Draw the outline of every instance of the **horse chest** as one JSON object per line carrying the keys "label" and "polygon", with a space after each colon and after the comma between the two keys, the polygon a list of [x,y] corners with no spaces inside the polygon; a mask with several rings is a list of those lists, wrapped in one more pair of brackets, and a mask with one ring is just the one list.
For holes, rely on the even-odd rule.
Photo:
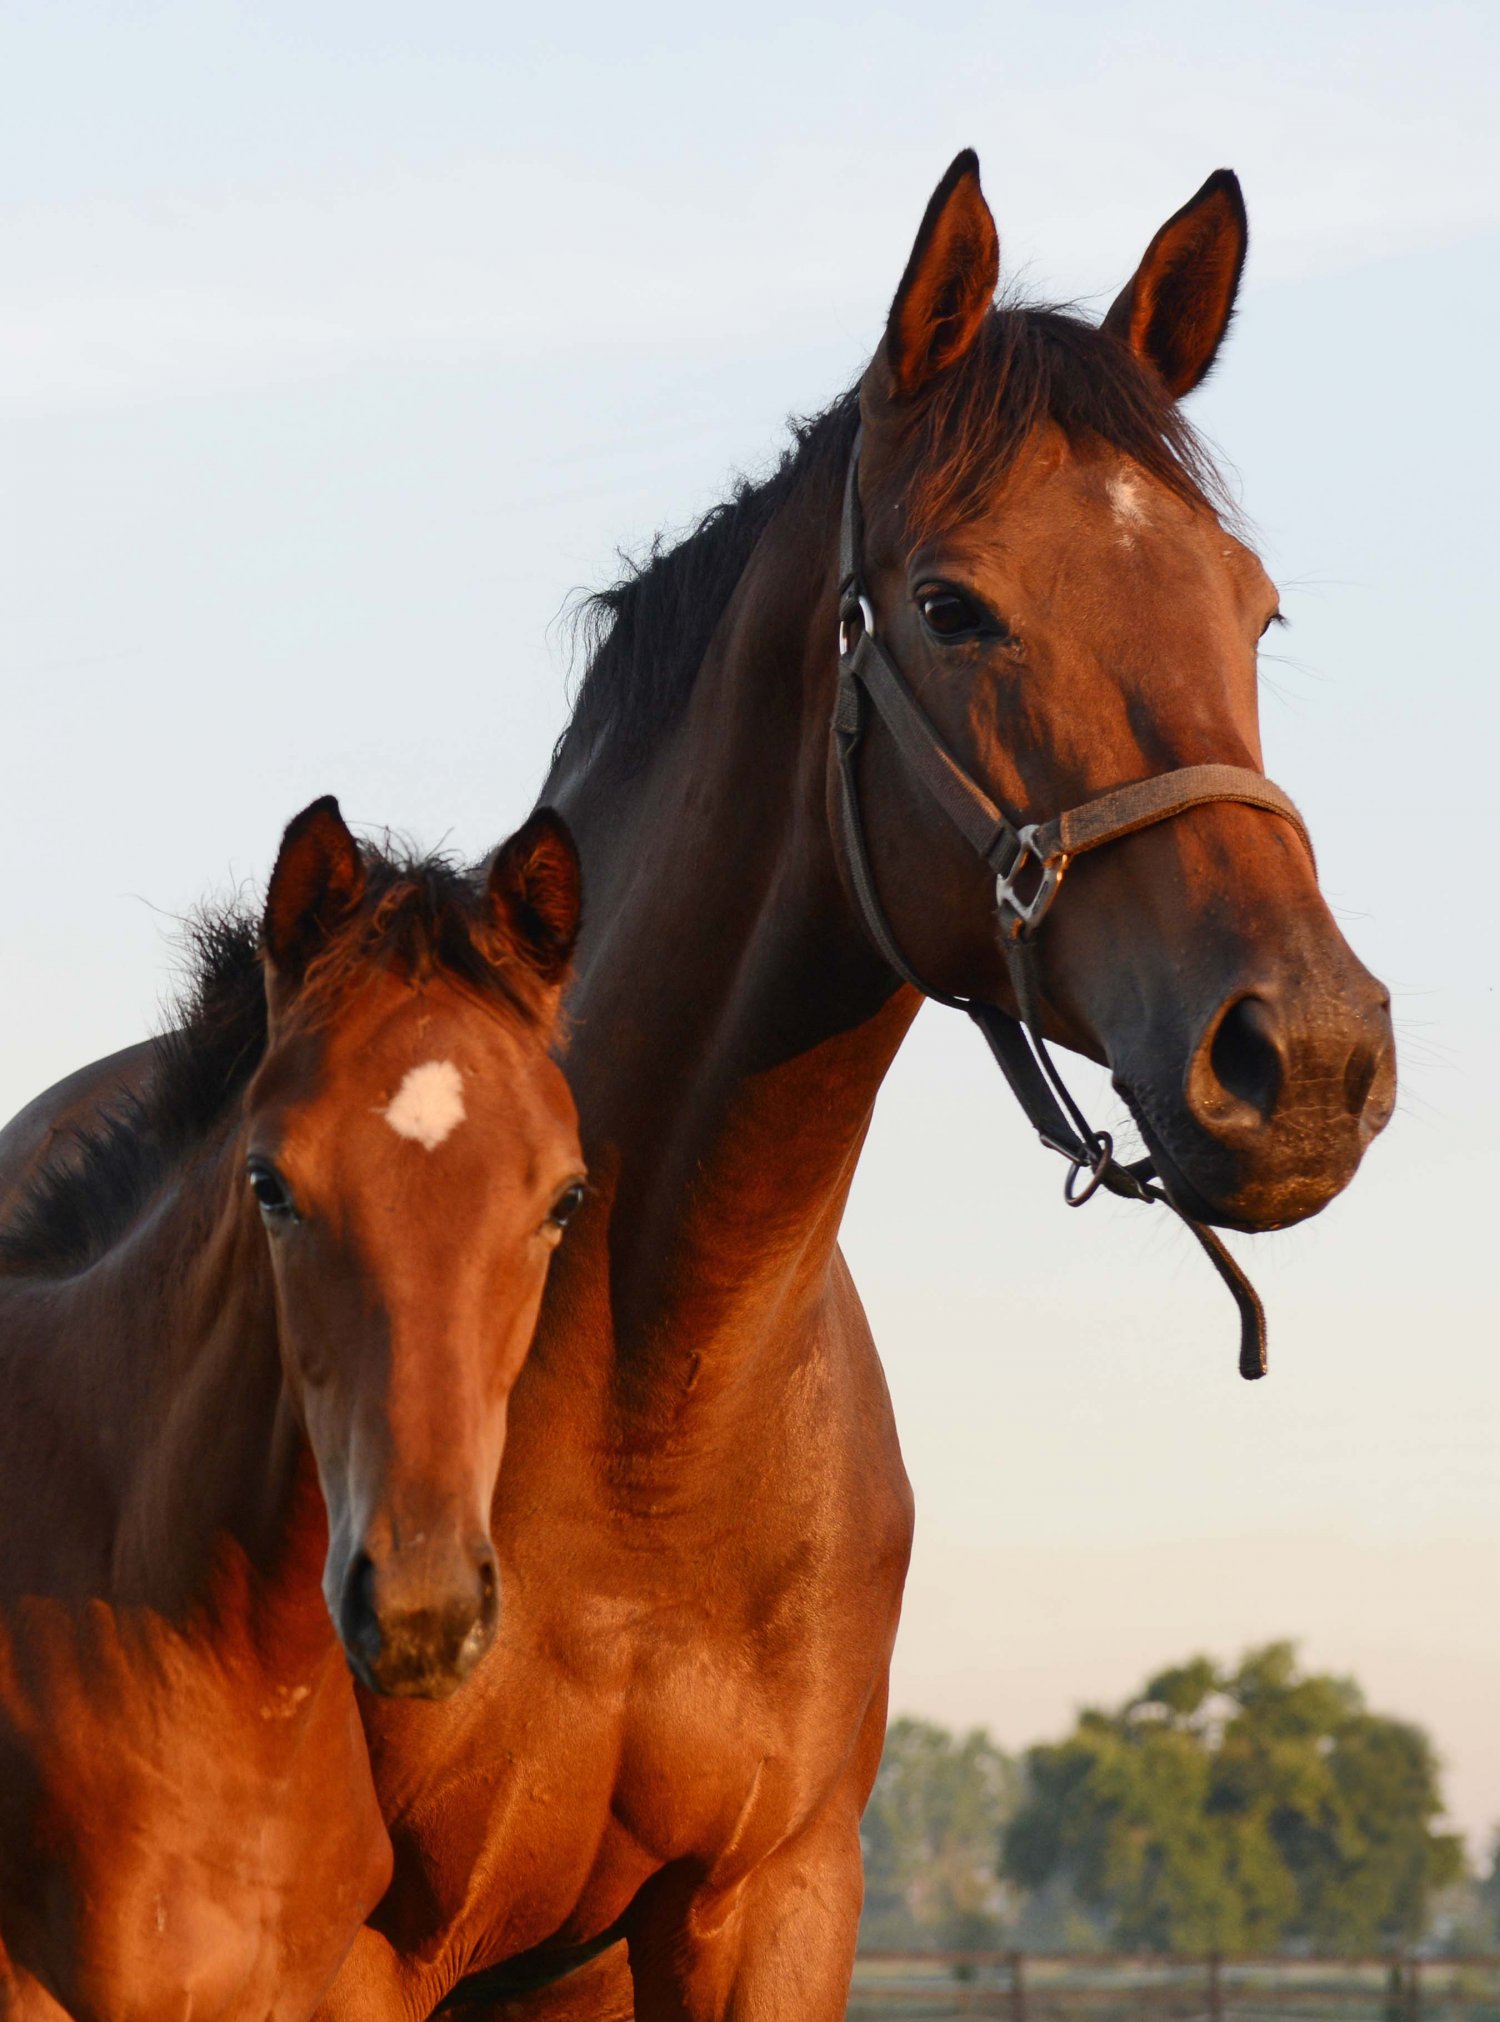
{"label": "horse chest", "polygon": [[[464,1927],[469,1955],[505,1957],[562,1933],[583,1938],[615,1921],[653,1872],[676,1860],[699,1860],[722,1882],[753,1866],[811,1815],[843,1770],[850,1741],[883,1671],[898,1591],[891,1569],[866,1564],[863,1580],[837,1578],[826,1562],[809,1569],[795,1555],[775,1570],[725,1557],[714,1574],[701,1558],[676,1562],[668,1552],[633,1592],[629,1567],[619,1566],[616,1590],[539,1607],[537,1577],[520,1580],[492,1666],[437,1716],[453,1723],[438,1758],[416,1762],[414,1716],[406,1708],[364,1701],[387,1816],[399,1814],[397,1884],[389,1903],[400,1942],[431,1939],[429,1887],[437,1881],[451,1937]],[[424,1877],[421,1903],[401,1880],[410,1860]],[[493,1893],[475,1891],[476,1872],[496,1877]]]}
{"label": "horse chest", "polygon": [[673,1862],[693,1862],[729,1885],[812,1818],[838,1783],[886,1671],[910,1539],[911,1507],[882,1380],[859,1315],[841,1299],[818,1323],[830,1346],[813,1378],[758,1391],[753,1427],[637,1464],[599,1463],[590,1425],[568,1425],[566,1392],[540,1381],[513,1418],[496,1515],[503,1609],[498,1642],[478,1675],[448,1703],[423,1710],[361,1696],[378,1788],[396,1849],[396,1878],[374,1921],[399,1956],[495,1962],[553,1941],[582,1941],[614,1923],[653,1875]]}
{"label": "horse chest", "polygon": [[584,1939],[613,1924],[654,1874],[675,1859],[700,1859],[725,1879],[768,1853],[838,1767],[838,1723],[794,1704],[783,1679],[758,1675],[742,1650],[657,1620],[645,1651],[618,1618],[590,1649],[574,1634],[560,1647],[530,1647],[519,1623],[473,1699],[452,1702],[456,1725],[437,1765],[429,1761],[415,1793],[406,1784],[414,1765],[403,1743],[407,1709],[365,1702],[386,1815],[395,1814],[396,1878],[375,1922],[406,1957],[446,1952],[468,1960],[500,1960],[554,1940]]}

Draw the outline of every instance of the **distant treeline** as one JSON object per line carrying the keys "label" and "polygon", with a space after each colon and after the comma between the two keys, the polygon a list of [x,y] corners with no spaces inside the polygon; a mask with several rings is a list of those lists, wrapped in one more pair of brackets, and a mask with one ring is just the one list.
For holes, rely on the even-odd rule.
{"label": "distant treeline", "polygon": [[1436,1942],[1452,1950],[1500,1947],[1500,1845],[1485,1877],[1468,1874],[1460,1839],[1435,1829],[1443,1810],[1436,1757],[1423,1729],[1371,1712],[1353,1680],[1299,1671],[1293,1646],[1282,1643],[1251,1651],[1232,1669],[1200,1657],[1161,1673],[1115,1711],[1084,1711],[1067,1737],[1011,1759],[980,1729],[961,1737],[914,1718],[894,1721],[863,1826],[867,1894],[861,1941],[870,1950],[1014,1947],[1042,1951],[1132,1949],[1195,1954],[1301,1950],[1348,1955]]}

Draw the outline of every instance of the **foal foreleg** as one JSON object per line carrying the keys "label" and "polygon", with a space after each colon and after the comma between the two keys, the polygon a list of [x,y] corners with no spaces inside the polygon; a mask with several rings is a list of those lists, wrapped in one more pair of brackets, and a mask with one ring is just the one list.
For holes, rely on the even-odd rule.
{"label": "foal foreleg", "polygon": [[33,1977],[10,1964],[0,1944],[0,2022],[70,2022],[67,2012]]}
{"label": "foal foreleg", "polygon": [[863,1889],[857,1810],[840,1802],[729,1888],[693,1887],[670,1871],[657,1879],[631,1915],[630,1962],[635,1984],[637,2022],[843,2022],[846,2011]]}

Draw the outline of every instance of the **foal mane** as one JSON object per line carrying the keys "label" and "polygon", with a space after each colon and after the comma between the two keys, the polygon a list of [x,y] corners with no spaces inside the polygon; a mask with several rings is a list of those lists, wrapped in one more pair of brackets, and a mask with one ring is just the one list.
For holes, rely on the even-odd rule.
{"label": "foal mane", "polygon": [[[64,1137],[30,1181],[0,1234],[0,1272],[42,1271],[61,1275],[86,1268],[122,1236],[160,1186],[206,1139],[248,1085],[268,1049],[267,1009],[258,909],[201,907],[184,921],[181,936],[183,984],[154,1040],[146,1093],[121,1095],[95,1125]],[[498,960],[484,880],[439,854],[418,856],[361,845],[366,881],[363,898],[311,962],[297,993],[295,1015],[301,1029],[325,1023],[376,968],[416,983],[438,972],[477,998],[506,1010],[528,1027],[539,1025],[538,1009],[522,983]]]}
{"label": "foal mane", "polygon": [[[909,418],[914,463],[906,510],[915,529],[972,518],[983,510],[987,494],[1014,464],[1035,427],[1050,419],[1074,442],[1104,444],[1130,457],[1180,497],[1224,515],[1232,509],[1208,451],[1162,383],[1118,340],[1064,307],[1015,303],[993,307],[968,353],[942,377]],[[858,382],[821,413],[789,422],[792,440],[769,475],[755,483],[745,478],[685,536],[667,545],[659,534],[640,561],[626,558],[623,576],[580,602],[577,622],[587,661],[572,715],[554,751],[554,765],[580,758],[619,778],[637,772],[681,713],[728,601],[768,525],[794,498],[815,493],[836,503],[859,421]]]}

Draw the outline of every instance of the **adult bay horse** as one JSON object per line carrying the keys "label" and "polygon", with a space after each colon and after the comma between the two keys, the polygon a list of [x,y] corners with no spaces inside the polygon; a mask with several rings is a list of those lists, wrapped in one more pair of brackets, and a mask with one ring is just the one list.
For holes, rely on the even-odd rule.
{"label": "adult bay horse", "polygon": [[[835,1238],[878,1087],[921,1000],[882,951],[847,843],[836,716],[845,481],[860,433],[861,591],[885,649],[953,760],[1014,823],[1044,822],[1088,797],[1199,763],[1258,768],[1255,642],[1277,607],[1264,571],[1216,510],[1213,477],[1176,403],[1209,371],[1230,320],[1247,238],[1238,184],[1222,171],[1158,233],[1101,330],[1062,312],[993,305],[999,249],[972,155],[964,154],[934,193],[874,358],[856,390],[802,429],[785,463],[596,604],[601,635],[547,789],[579,839],[591,898],[570,1005],[570,1067],[592,1182],[515,1392],[492,1526],[508,1602],[501,1634],[463,1692],[437,1706],[361,1699],[375,1785],[394,1850],[394,1875],[320,2013],[335,2022],[422,2017],[447,1998],[471,2015],[834,2020],[844,2008],[861,1894],[858,1820],[882,1747],[888,1666],[908,1552],[912,1508],[880,1366]],[[1111,1067],[1178,1202],[1198,1219],[1264,1229],[1313,1213],[1345,1185],[1391,1109],[1394,1069],[1386,998],[1337,933],[1293,821],[1242,800],[1214,799],[1079,858],[1036,943],[1046,1032]],[[853,762],[870,885],[892,948],[932,988],[1018,1011],[994,872],[967,842],[883,720],[866,723]],[[83,1076],[18,1120],[9,1156],[22,1169],[55,1119],[95,1099]],[[525,1991],[597,1946],[609,1946],[558,1987]],[[105,1085],[140,1068],[118,1057],[96,1071]]]}
{"label": "adult bay horse", "polygon": [[[994,308],[999,246],[972,155],[962,155],[932,197],[877,352],[858,388],[805,428],[782,467],[596,603],[600,636],[546,791],[578,835],[592,900],[573,993],[570,1069],[594,1182],[516,1394],[494,1533],[515,1608],[469,1693],[438,1709],[366,1706],[373,1770],[397,1854],[393,1884],[328,2003],[338,2020],[420,2016],[466,1971],[454,2002],[478,2014],[638,2014],[655,2022],[833,2022],[844,2010],[861,1894],[858,1819],[877,1764],[912,1513],[883,1378],[835,1237],[878,1087],[919,1003],[894,961],[943,992],[1019,1011],[994,880],[882,713],[867,713],[852,761],[865,872],[854,864],[840,763],[839,621],[874,634],[947,755],[1014,824],[1040,823],[1114,789],[1208,765],[1222,792],[1078,857],[1034,945],[1047,1034],[1110,1066],[1174,1199],[1196,1219],[1264,1229],[1311,1215],[1346,1184],[1393,1103],[1394,1063],[1386,993],[1356,962],[1327,911],[1295,812],[1259,775],[1255,649],[1278,604],[1263,567],[1216,510],[1214,478],[1177,405],[1211,367],[1229,322],[1247,243],[1238,183],[1221,171],[1156,236],[1102,329],[1046,309]],[[624,1943],[529,2002],[527,1977],[613,1931]],[[856,554],[844,494],[858,430]]]}
{"label": "adult bay horse", "polygon": [[577,860],[561,822],[542,812],[498,853],[486,882],[359,847],[329,799],[288,827],[259,923],[234,913],[200,918],[193,992],[139,1105],[123,1107],[31,1190],[0,1248],[0,2015],[125,2022],[307,2017],[387,1883],[391,1865],[349,1674],[375,1693],[438,1698],[456,1689],[489,1647],[502,1603],[488,1521],[511,1389],[528,1347],[550,1257],[583,1190],[575,1110],[549,1048],[578,914]]}

